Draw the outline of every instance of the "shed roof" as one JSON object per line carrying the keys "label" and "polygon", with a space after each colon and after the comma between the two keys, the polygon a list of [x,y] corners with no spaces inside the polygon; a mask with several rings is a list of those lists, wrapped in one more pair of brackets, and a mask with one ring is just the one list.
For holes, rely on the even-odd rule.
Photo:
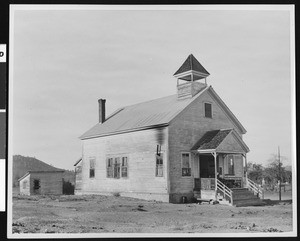
{"label": "shed roof", "polygon": [[181,66],[174,74],[174,75],[178,75],[178,74],[186,72],[192,70],[209,75],[209,73],[200,63],[191,53]]}

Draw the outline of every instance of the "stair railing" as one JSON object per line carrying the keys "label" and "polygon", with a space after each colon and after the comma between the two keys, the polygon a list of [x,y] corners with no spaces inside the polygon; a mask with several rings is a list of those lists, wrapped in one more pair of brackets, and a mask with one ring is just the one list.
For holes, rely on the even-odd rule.
{"label": "stair railing", "polygon": [[233,204],[233,194],[232,190],[227,187],[227,186],[217,179],[216,178],[217,182],[217,190],[218,190],[223,193],[224,199],[227,196],[229,199],[231,204]]}
{"label": "stair railing", "polygon": [[247,188],[250,190],[256,195],[261,198],[262,198],[263,194],[263,192],[261,188],[262,187],[257,186],[259,185],[257,184],[251,180],[252,179],[247,178]]}

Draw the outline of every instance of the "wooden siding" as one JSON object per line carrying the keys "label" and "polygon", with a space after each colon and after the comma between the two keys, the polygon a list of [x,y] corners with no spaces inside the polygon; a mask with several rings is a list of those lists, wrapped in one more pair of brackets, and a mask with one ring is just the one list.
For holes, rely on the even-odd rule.
{"label": "wooden siding", "polygon": [[30,193],[31,195],[35,194],[33,188],[34,184],[34,180],[36,179],[40,181],[40,187],[39,194],[49,194],[60,195],[64,192],[63,191],[62,172],[42,172],[38,173],[30,173]]}
{"label": "wooden siding", "polygon": [[216,150],[220,152],[225,151],[239,152],[241,153],[245,152],[241,145],[233,135],[234,134],[229,134],[219,146]]}
{"label": "wooden siding", "polygon": [[30,195],[30,174],[28,175],[19,182],[20,194],[23,195]]}
{"label": "wooden siding", "polygon": [[[235,126],[225,113],[208,93],[206,92],[201,95],[183,111],[170,123],[169,130],[169,146],[170,178],[170,194],[176,198],[171,202],[179,202],[180,194],[188,196],[193,191],[194,183],[194,170],[191,177],[182,177],[181,172],[181,152],[190,151],[192,147],[207,131],[212,130],[220,129],[235,128]],[[212,118],[205,118],[204,103],[212,103]],[[191,154],[192,171],[197,166],[195,166],[195,162],[198,157],[196,154]],[[241,134],[238,129],[235,129],[240,136]]]}
{"label": "wooden siding", "polygon": [[78,191],[79,193],[82,188],[82,168],[81,161],[75,168],[75,193],[76,195]]}
{"label": "wooden siding", "polygon": [[[122,195],[126,196],[126,192],[130,197],[135,193],[143,196],[143,192],[146,200],[149,196],[156,194],[168,194],[167,176],[168,174],[166,169],[167,165],[167,152],[168,148],[167,143],[167,137],[168,133],[167,128],[163,128],[160,134],[157,129],[152,129],[102,137],[84,140],[83,145],[82,174],[82,188],[79,192],[82,194],[88,194],[119,193]],[[114,178],[107,178],[106,169],[106,159],[109,157],[123,157],[123,156],[128,158],[128,177],[116,179]],[[163,177],[155,177],[156,159],[156,148],[160,141],[162,135],[164,137],[161,148],[163,156],[163,162],[164,168],[163,173]],[[95,158],[95,177],[90,179],[89,175],[89,158]]]}

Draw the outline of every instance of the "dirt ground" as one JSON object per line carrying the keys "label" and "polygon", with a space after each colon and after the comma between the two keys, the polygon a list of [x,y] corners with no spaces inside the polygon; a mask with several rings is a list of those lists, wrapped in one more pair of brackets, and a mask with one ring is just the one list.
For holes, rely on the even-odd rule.
{"label": "dirt ground", "polygon": [[110,196],[100,196],[96,195],[82,196],[67,195],[61,196],[27,196],[13,195],[13,221],[12,225],[13,233],[124,233],[231,233],[246,232],[250,233],[255,232],[283,232],[292,231],[292,204],[291,200],[286,200],[280,201],[269,200],[265,206],[249,207],[235,207],[217,204],[216,205],[191,203],[187,204],[173,204],[122,197]]}

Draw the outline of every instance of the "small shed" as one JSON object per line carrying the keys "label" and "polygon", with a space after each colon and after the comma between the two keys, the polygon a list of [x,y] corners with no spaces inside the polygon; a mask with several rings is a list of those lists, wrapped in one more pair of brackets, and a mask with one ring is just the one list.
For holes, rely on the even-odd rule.
{"label": "small shed", "polygon": [[23,195],[31,195],[50,194],[59,195],[63,194],[63,170],[56,170],[54,171],[28,171],[24,176],[19,179],[18,178],[20,189],[20,194]]}

